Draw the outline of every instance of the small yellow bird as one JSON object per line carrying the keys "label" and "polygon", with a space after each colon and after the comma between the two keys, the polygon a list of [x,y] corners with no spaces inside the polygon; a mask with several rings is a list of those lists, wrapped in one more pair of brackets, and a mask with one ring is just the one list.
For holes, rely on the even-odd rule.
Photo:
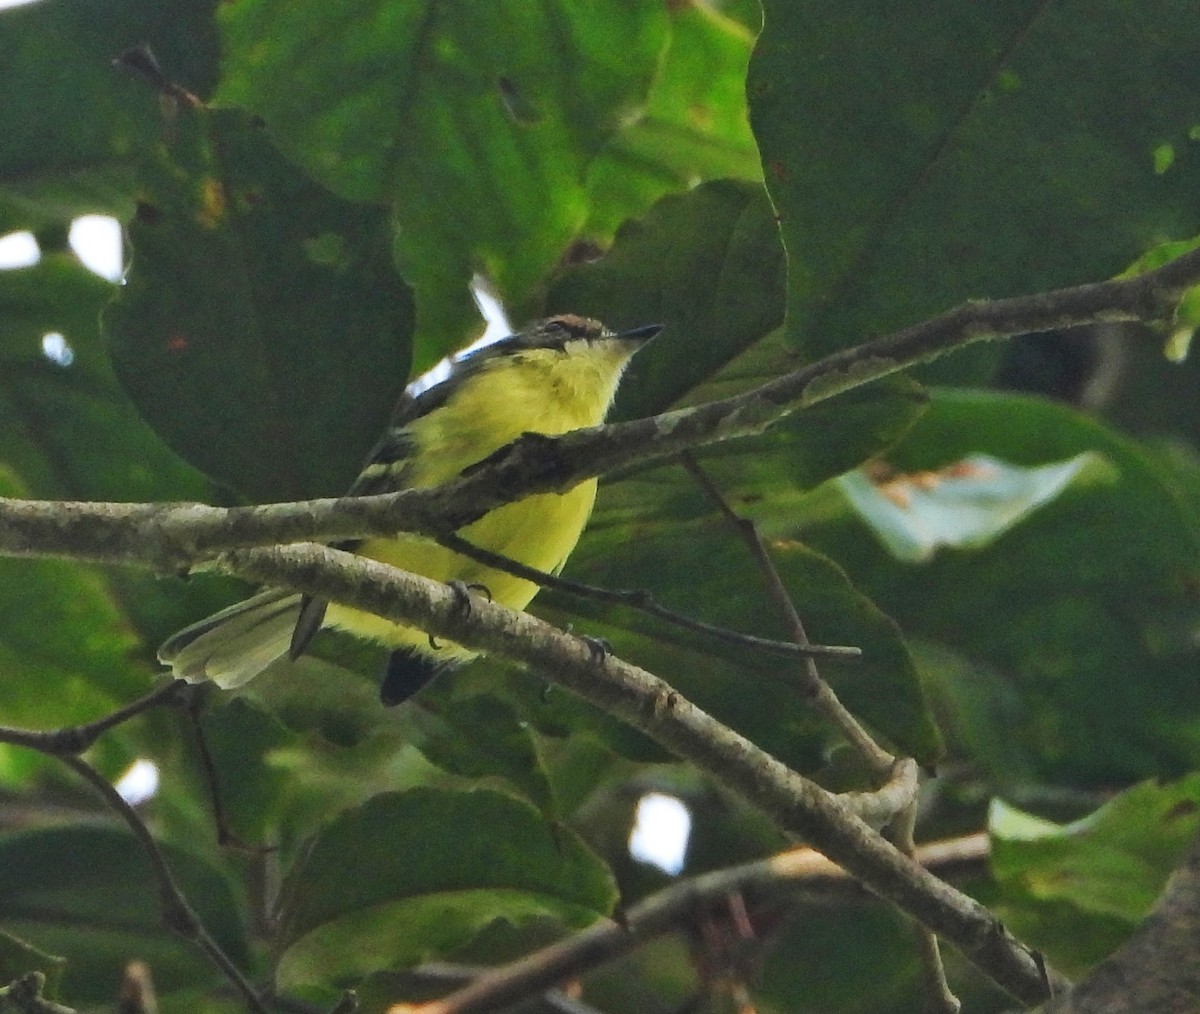
{"label": "small yellow bird", "polygon": [[[616,334],[594,320],[566,315],[553,317],[456,361],[447,379],[415,395],[404,395],[391,425],[373,451],[348,495],[366,495],[435,486],[450,480],[526,432],[554,435],[600,424],[608,412],[622,374],[632,355],[661,330],[656,324]],[[225,688],[239,687],[281,657],[299,658],[321,626],[333,626],[393,648],[380,693],[385,705],[401,703],[441,672],[468,662],[476,653],[451,642],[434,641],[425,633],[349,607],[270,588],[176,633],[159,649],[159,659],[178,676],[193,682],[210,680]],[[564,493],[538,494],[497,508],[461,530],[461,536],[475,545],[542,571],[558,573],[578,541],[594,505],[597,483],[592,478]],[[536,584],[473,561],[418,535],[402,533],[339,545],[362,555],[435,580],[482,586],[496,603],[522,610],[539,590]]]}

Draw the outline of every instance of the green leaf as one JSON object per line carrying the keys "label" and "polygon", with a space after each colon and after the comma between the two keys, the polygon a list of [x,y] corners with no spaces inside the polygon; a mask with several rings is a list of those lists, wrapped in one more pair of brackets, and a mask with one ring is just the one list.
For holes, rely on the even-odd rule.
{"label": "green leaf", "polygon": [[951,463],[937,472],[922,472],[911,475],[870,475],[864,468],[840,476],[835,483],[851,504],[896,558],[908,563],[928,561],[939,547],[983,548],[1028,516],[1056,498],[1073,482],[1112,479],[1111,471],[1096,454],[1084,453],[1063,461],[1032,468],[1015,467],[988,455],[974,455]]}
{"label": "green leaf", "polygon": [[[39,561],[9,558],[0,560],[0,614],[6,621],[0,631],[0,670],[5,676],[5,691],[0,701],[0,724],[44,728],[94,719],[145,690],[149,673],[132,661],[136,641],[127,630],[112,591],[98,571],[59,561]],[[20,496],[26,491],[0,466],[0,495]]]}
{"label": "green leaf", "polygon": [[333,820],[289,874],[283,890],[281,939],[284,949],[276,971],[277,981],[287,989],[306,984],[343,984],[370,972],[412,964],[460,946],[496,918],[519,924],[538,916],[552,916],[573,927],[584,926],[610,911],[616,897],[608,870],[569,830],[548,826],[531,806],[492,791],[456,792],[422,789],[381,795]]}
{"label": "green leaf", "polygon": [[[801,909],[801,917],[788,920],[780,930],[767,959],[758,996],[793,1014],[819,1014],[830,1011],[870,1014],[920,1010],[921,1002],[912,964],[905,951],[911,951],[911,931],[898,913],[883,906],[826,905],[818,912]],[[865,961],[872,970],[868,978],[855,973]],[[847,940],[854,940],[854,947],[847,947]]]}
{"label": "green leaf", "polygon": [[411,297],[391,266],[389,224],[381,209],[347,203],[311,184],[273,150],[262,130],[240,113],[184,109],[168,125],[169,140],[148,153],[139,198],[139,214],[130,227],[134,264],[119,299],[107,311],[104,322],[118,376],[143,415],[178,452],[208,474],[260,502],[340,493],[349,485],[404,387],[412,319]]}
{"label": "green leaf", "polygon": [[521,307],[589,219],[587,168],[625,122],[640,115],[670,28],[666,8],[604,0],[586,5],[560,0],[535,5],[518,0],[490,3],[363,4],[349,0],[305,8],[280,0],[247,0],[221,10],[226,63],[219,98],[261,113],[284,150],[318,179],[349,199],[392,203],[399,226],[396,256],[418,295],[424,344],[417,367],[429,365],[460,342],[478,319],[466,286],[474,273],[483,273],[506,304]]}
{"label": "green leaf", "polygon": [[[1125,791],[1088,817],[1063,826],[1025,814],[997,800],[989,813],[993,872],[1001,887],[1004,918],[1018,935],[1045,950],[1052,961],[1076,968],[1098,961],[1112,950],[1111,929],[1114,922],[1123,924],[1127,934],[1143,920],[1200,826],[1200,774],[1163,785],[1146,782]],[[1055,911],[1055,932],[1049,935],[1040,923],[1043,910]]]}
{"label": "green leaf", "polygon": [[[0,272],[0,460],[18,473],[32,495],[84,499],[119,500],[181,497],[206,498],[212,488],[163,444],[141,420],[114,378],[98,328],[99,312],[117,288],[86,270],[72,254],[49,254],[33,267]],[[69,365],[51,362],[42,351],[42,337],[51,331],[63,334],[73,357]]]}
{"label": "green leaf", "polygon": [[[70,974],[66,985],[70,1001],[77,1003],[110,1002],[126,963],[136,957],[152,967],[157,987],[166,990],[214,981],[220,976],[195,945],[164,931],[154,877],[142,848],[129,833],[104,827],[73,826],[12,833],[0,836],[0,895],[6,928],[35,946],[70,957]],[[245,931],[230,883],[222,873],[190,853],[165,845],[164,854],[178,883],[212,937],[235,962],[244,967],[248,956]]]}
{"label": "green leaf", "polygon": [[1196,329],[1200,324],[1200,286],[1193,286],[1184,293],[1178,304],[1164,350],[1164,356],[1169,361],[1176,364],[1183,363],[1187,359],[1192,339]]}
{"label": "green leaf", "polygon": [[1182,240],[1173,240],[1157,244],[1141,254],[1123,271],[1118,274],[1116,278],[1128,278],[1138,276],[1161,267],[1200,246],[1200,236]]}
{"label": "green leaf", "polygon": [[907,642],[939,726],[948,743],[947,752],[951,757],[967,757],[974,770],[984,772],[993,783],[1003,786],[1037,783],[1038,761],[1028,742],[1011,733],[1028,719],[1027,704],[1023,699],[1020,686],[1003,671],[977,655],[970,657],[952,649],[943,642],[934,642],[910,632]]}
{"label": "green leaf", "polygon": [[605,245],[625,218],[640,213],[666,193],[691,189],[697,179],[734,178],[750,181],[762,180],[757,148],[749,126],[744,86],[745,73],[753,42],[753,33],[706,3],[687,2],[671,6],[671,35],[648,97],[644,114],[615,135],[588,171],[591,213],[586,232]]}
{"label": "green leaf", "polygon": [[660,411],[782,323],[784,260],[770,206],[761,186],[723,181],[700,186],[686,195],[664,198],[641,220],[627,224],[619,232],[612,250],[598,261],[572,268],[555,284],[548,296],[549,311],[597,315],[616,328],[656,322],[665,326],[663,334],[634,360],[619,396],[616,417],[630,417]]}
{"label": "green leaf", "polygon": [[133,165],[137,153],[152,143],[158,129],[158,96],[146,82],[114,66],[112,61],[130,47],[149,44],[170,78],[193,91],[206,94],[216,82],[217,42],[213,20],[214,0],[165,4],[158,0],[122,0],[120,4],[47,2],[0,11],[0,66],[5,67],[5,101],[0,108],[0,235],[23,227],[39,232],[87,213],[106,213],[126,217],[132,210]]}
{"label": "green leaf", "polygon": [[[1176,64],[1197,27],[1196,11],[1173,0],[1130,6],[1121,0],[1045,5],[1032,0],[1009,0],[981,5],[939,0],[900,16],[880,8],[865,23],[863,11],[847,7],[766,0],[764,26],[751,62],[747,85],[751,117],[789,257],[788,324],[790,340],[812,358],[940,311],[962,299],[1005,296],[1108,277],[1162,237],[1194,235],[1200,225],[1194,194],[1200,180],[1200,151],[1186,139],[1200,116],[1200,83]],[[984,347],[938,364],[939,376],[979,376],[995,352]],[[1166,141],[1179,153],[1169,171],[1156,174],[1153,153]],[[1173,24],[1169,37],[1147,27]]]}
{"label": "green leaf", "polygon": [[1000,736],[1029,758],[1030,770],[1040,778],[1097,783],[1191,770],[1200,747],[1200,708],[1195,697],[1196,667],[1194,632],[1200,613],[1200,533],[1170,474],[1142,447],[1067,407],[1028,398],[971,392],[936,391],[930,409],[888,456],[889,465],[903,473],[934,471],[974,454],[986,454],[1027,468],[1088,453],[1100,454],[1113,471],[1113,482],[1072,484],[1057,498],[983,549],[945,550],[921,567],[893,562],[850,509],[830,502],[827,489],[817,490],[803,515],[805,539],[845,567],[853,581],[914,637],[948,650],[966,663],[927,671],[931,678],[998,681],[991,700],[1008,702],[977,735]]}
{"label": "green leaf", "polygon": [[[265,707],[289,729],[302,733],[314,732],[328,742],[341,746],[352,746],[376,734],[391,722],[380,707],[377,678],[369,683],[362,674],[366,672],[381,672],[386,661],[386,651],[382,647],[337,631],[325,630],[318,635],[309,653],[294,661],[289,660],[270,666],[245,689],[244,693]],[[329,661],[331,641],[336,650],[337,665]]]}
{"label": "green leaf", "polygon": [[521,721],[509,706],[493,698],[480,696],[462,698],[429,692],[422,695],[414,718],[425,733],[415,743],[428,760],[446,772],[468,778],[500,778],[518,790],[549,819],[557,814],[547,775],[538,756],[531,729]]}

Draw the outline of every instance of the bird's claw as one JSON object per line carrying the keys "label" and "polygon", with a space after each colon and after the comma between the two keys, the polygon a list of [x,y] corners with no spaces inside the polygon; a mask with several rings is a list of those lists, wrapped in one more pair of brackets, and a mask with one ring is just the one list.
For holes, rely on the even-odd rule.
{"label": "bird's claw", "polygon": [[591,660],[593,664],[598,665],[602,664],[608,656],[612,654],[611,644],[605,639],[581,635],[581,638],[588,648],[591,656]]}
{"label": "bird's claw", "polygon": [[447,583],[455,598],[455,608],[465,615],[469,615],[471,611],[471,592],[477,592],[482,594],[491,602],[493,597],[487,586],[479,583],[468,583],[458,580],[452,580]]}

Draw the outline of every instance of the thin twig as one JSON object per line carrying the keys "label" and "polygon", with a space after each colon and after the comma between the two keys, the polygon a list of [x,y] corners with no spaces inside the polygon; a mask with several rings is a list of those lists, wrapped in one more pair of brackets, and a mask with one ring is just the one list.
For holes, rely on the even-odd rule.
{"label": "thin twig", "polygon": [[[440,962],[428,962],[404,972],[404,976],[424,985],[448,987],[462,987],[492,973],[491,967]],[[538,1003],[560,1014],[601,1014],[597,1009],[555,988],[548,988],[536,994]]]}
{"label": "thin twig", "polygon": [[0,742],[30,748],[49,755],[58,756],[76,755],[85,751],[105,732],[145,711],[162,703],[170,703],[186,685],[182,680],[168,682],[150,693],[93,722],[51,730],[39,731],[0,727]]}
{"label": "thin twig", "polygon": [[22,1014],[76,1014],[76,1010],[57,1003],[42,996],[46,981],[45,973],[31,970],[0,989],[0,1010],[10,1006]]}
{"label": "thin twig", "polygon": [[113,60],[113,65],[121,67],[140,77],[149,83],[163,96],[187,107],[194,108],[204,105],[198,97],[167,77],[152,52],[148,44],[144,43],[124,51]]}
{"label": "thin twig", "polygon": [[231,830],[222,799],[216,765],[200,720],[200,694],[194,694],[189,700],[185,713],[192,729],[204,782],[207,789],[217,835],[217,843],[223,847],[230,847],[251,855],[264,855],[274,850],[270,847],[253,845],[245,841]]}
{"label": "thin twig", "polygon": [[454,533],[438,537],[437,541],[446,548],[491,567],[536,583],[542,587],[585,598],[631,607],[679,627],[708,635],[723,642],[788,657],[818,656],[845,660],[860,659],[863,653],[859,647],[849,646],[800,644],[763,638],[707,623],[668,609],[656,602],[649,591],[640,589],[611,589],[568,579],[536,569],[476,545]]}
{"label": "thin twig", "polygon": [[178,886],[162,852],[139,814],[110,783],[86,762],[77,756],[93,744],[99,736],[120,724],[156,706],[177,701],[186,684],[182,679],[166,683],[152,692],[96,721],[76,726],[44,731],[0,728],[0,741],[36,750],[44,754],[57,757],[91,785],[126,823],[143,846],[156,879],[164,922],[170,928],[197,945],[245,997],[252,1011],[267,1014],[265,1006],[253,987],[211,937]]}
{"label": "thin twig", "polygon": [[[679,457],[684,468],[747,546],[766,582],[769,596],[785,619],[797,644],[807,646],[809,642],[804,625],[755,524],[734,511],[710,477],[689,452],[683,452]],[[878,745],[852,713],[842,704],[829,684],[821,677],[814,658],[810,656],[804,660],[805,692],[812,707],[839,729],[874,774],[883,775],[890,771],[896,758]]]}
{"label": "thin twig", "polygon": [[[713,872],[678,882],[648,897],[625,911],[620,922],[604,921],[509,964],[488,969],[477,974],[469,984],[442,999],[422,1003],[392,1005],[387,1014],[467,1014],[474,1011],[493,1011],[540,994],[565,979],[575,977],[629,953],[652,939],[691,923],[697,913],[726,900],[732,893],[743,894],[752,908],[777,907],[795,888],[803,889],[818,881],[851,883],[848,873],[811,848],[798,848],[761,860]],[[966,851],[976,858],[986,854],[987,836],[983,835],[917,848],[915,860],[928,868],[959,862]]]}
{"label": "thin twig", "polygon": [[868,791],[845,792],[838,794],[836,798],[873,829],[879,829],[889,824],[896,816],[915,803],[919,786],[916,762],[907,758],[895,760],[886,779],[878,788]]}
{"label": "thin twig", "polygon": [[91,785],[111,809],[121,817],[141,844],[150,864],[157,886],[164,925],[196,945],[235,987],[255,1014],[267,1014],[266,1004],[254,987],[211,936],[179,887],[161,849],[139,814],[102,775],[80,758],[70,755],[60,755],[60,760]]}
{"label": "thin twig", "polygon": [[945,968],[936,934],[917,923],[913,923],[913,932],[917,947],[918,961],[922,974],[922,995],[926,1010],[931,1014],[959,1014],[962,1008],[961,1002],[951,989],[946,976]]}
{"label": "thin twig", "polygon": [[[936,934],[918,921],[909,920],[917,948],[918,962],[922,977],[922,994],[927,1014],[960,1014],[961,1003],[952,991],[947,980]],[[910,857],[915,856],[916,848],[913,837],[916,817],[916,797],[901,811],[888,829],[889,837],[898,848]]]}

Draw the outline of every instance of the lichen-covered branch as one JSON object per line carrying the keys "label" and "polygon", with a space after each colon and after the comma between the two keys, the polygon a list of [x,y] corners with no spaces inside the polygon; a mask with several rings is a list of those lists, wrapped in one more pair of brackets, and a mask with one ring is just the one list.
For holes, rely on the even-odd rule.
{"label": "lichen-covered branch", "polygon": [[54,556],[104,563],[146,566],[165,572],[188,569],[226,549],[312,540],[327,541],[407,530],[435,536],[453,532],[497,506],[532,492],[563,490],[590,476],[726,439],[758,433],[785,416],[852,389],[978,341],[1094,323],[1161,320],[1170,316],[1187,288],[1200,283],[1200,249],[1142,275],[1022,297],[967,303],[942,315],[825,358],[740,395],[644,419],[571,432],[557,438],[530,434],[502,449],[467,475],[443,486],[384,495],[223,509],[196,504],[47,503],[0,498],[0,556]]}
{"label": "lichen-covered branch", "polygon": [[[769,815],[782,828],[801,837],[881,896],[954,944],[986,974],[1021,1001],[1034,1004],[1047,996],[1047,981],[1065,986],[1065,980],[1039,963],[1033,952],[1015,939],[985,907],[935,877],[879,836],[846,799],[833,795],[795,773],[742,736],[717,722],[656,676],[611,655],[596,652],[596,646],[528,615],[473,596],[468,615],[458,594],[444,585],[317,544],[231,551],[218,558],[219,568],[260,583],[281,585],[353,605],[391,619],[417,625],[431,634],[520,662],[634,726],[683,759],[689,760]],[[889,799],[897,808],[907,805],[916,786],[914,764],[903,761],[912,790]]]}

